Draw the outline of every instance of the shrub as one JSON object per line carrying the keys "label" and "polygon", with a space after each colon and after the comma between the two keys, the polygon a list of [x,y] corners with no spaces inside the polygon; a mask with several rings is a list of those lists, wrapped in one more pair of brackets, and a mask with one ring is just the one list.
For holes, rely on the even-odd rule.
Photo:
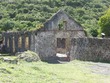
{"label": "shrub", "polygon": [[8,30],[12,30],[14,28],[15,24],[13,21],[7,20],[9,21],[5,21],[3,24],[3,26],[2,30],[7,31]]}
{"label": "shrub", "polygon": [[98,33],[97,29],[92,29],[91,28],[90,33],[93,37],[97,37]]}

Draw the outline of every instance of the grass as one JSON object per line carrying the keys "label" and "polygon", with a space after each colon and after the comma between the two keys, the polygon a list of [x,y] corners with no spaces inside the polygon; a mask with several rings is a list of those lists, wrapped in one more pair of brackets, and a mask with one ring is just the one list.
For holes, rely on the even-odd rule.
{"label": "grass", "polygon": [[90,68],[87,66],[90,66],[89,62],[87,62],[79,61],[76,60],[69,63],[61,64],[51,64],[44,62],[34,62],[30,63],[22,61],[21,60],[20,64],[11,64],[3,62],[0,62],[0,83],[109,83],[110,81],[110,75],[104,75],[92,73]]}

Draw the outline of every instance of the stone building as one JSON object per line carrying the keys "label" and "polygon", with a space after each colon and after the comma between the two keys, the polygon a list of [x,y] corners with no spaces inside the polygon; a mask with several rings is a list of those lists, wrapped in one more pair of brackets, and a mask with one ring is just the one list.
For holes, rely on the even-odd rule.
{"label": "stone building", "polygon": [[10,32],[6,33],[8,32],[3,33],[4,41],[4,43],[6,47],[6,51],[10,53],[22,52],[23,51],[27,50],[31,50],[38,53],[41,59],[44,60],[49,60],[53,57],[56,57],[56,53],[60,53],[65,54],[70,52],[71,48],[71,39],[76,37],[80,38],[85,37],[85,34],[82,26],[63,11],[61,10],[59,11],[54,15],[46,22],[45,22],[43,27],[38,30],[31,32]]}

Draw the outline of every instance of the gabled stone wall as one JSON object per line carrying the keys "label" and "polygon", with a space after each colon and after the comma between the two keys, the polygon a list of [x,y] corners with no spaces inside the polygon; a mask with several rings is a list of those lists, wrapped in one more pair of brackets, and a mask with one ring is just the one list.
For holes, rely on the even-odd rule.
{"label": "gabled stone wall", "polygon": [[[57,13],[54,13],[56,14],[51,17],[53,18],[51,18],[46,22],[44,24],[44,28],[41,29],[46,30],[59,30],[60,28],[63,30],[73,31],[71,30],[75,31],[73,30],[78,31],[84,31],[82,26],[68,15],[69,14],[65,14],[67,13],[62,10],[58,11]],[[61,25],[60,27],[58,26]],[[62,26],[63,27],[61,27],[61,26]]]}

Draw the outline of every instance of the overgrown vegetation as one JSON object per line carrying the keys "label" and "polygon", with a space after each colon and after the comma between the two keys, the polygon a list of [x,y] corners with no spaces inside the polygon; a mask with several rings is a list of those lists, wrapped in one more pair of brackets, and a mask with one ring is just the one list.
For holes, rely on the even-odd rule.
{"label": "overgrown vegetation", "polygon": [[110,81],[110,75],[97,74],[91,71],[90,67],[92,66],[91,62],[71,61],[73,62],[62,64],[52,64],[41,62],[34,62],[30,63],[26,62],[20,62],[20,64],[12,64],[1,62],[0,63],[0,83],[109,83]]}
{"label": "overgrown vegetation", "polygon": [[99,25],[101,26],[100,31],[101,32],[105,33],[107,37],[110,37],[110,9],[102,16],[101,17],[99,21]]}
{"label": "overgrown vegetation", "polygon": [[0,31],[4,31],[11,30],[16,31],[27,30],[31,30],[36,28],[37,29],[36,25],[44,23],[45,21],[51,17],[53,13],[57,12],[59,9],[63,9],[73,18],[82,24],[85,28],[84,29],[89,33],[87,34],[95,36],[97,35],[97,31],[99,28],[97,21],[98,21],[100,16],[104,14],[102,13],[109,8],[110,2],[109,0],[0,0]]}

